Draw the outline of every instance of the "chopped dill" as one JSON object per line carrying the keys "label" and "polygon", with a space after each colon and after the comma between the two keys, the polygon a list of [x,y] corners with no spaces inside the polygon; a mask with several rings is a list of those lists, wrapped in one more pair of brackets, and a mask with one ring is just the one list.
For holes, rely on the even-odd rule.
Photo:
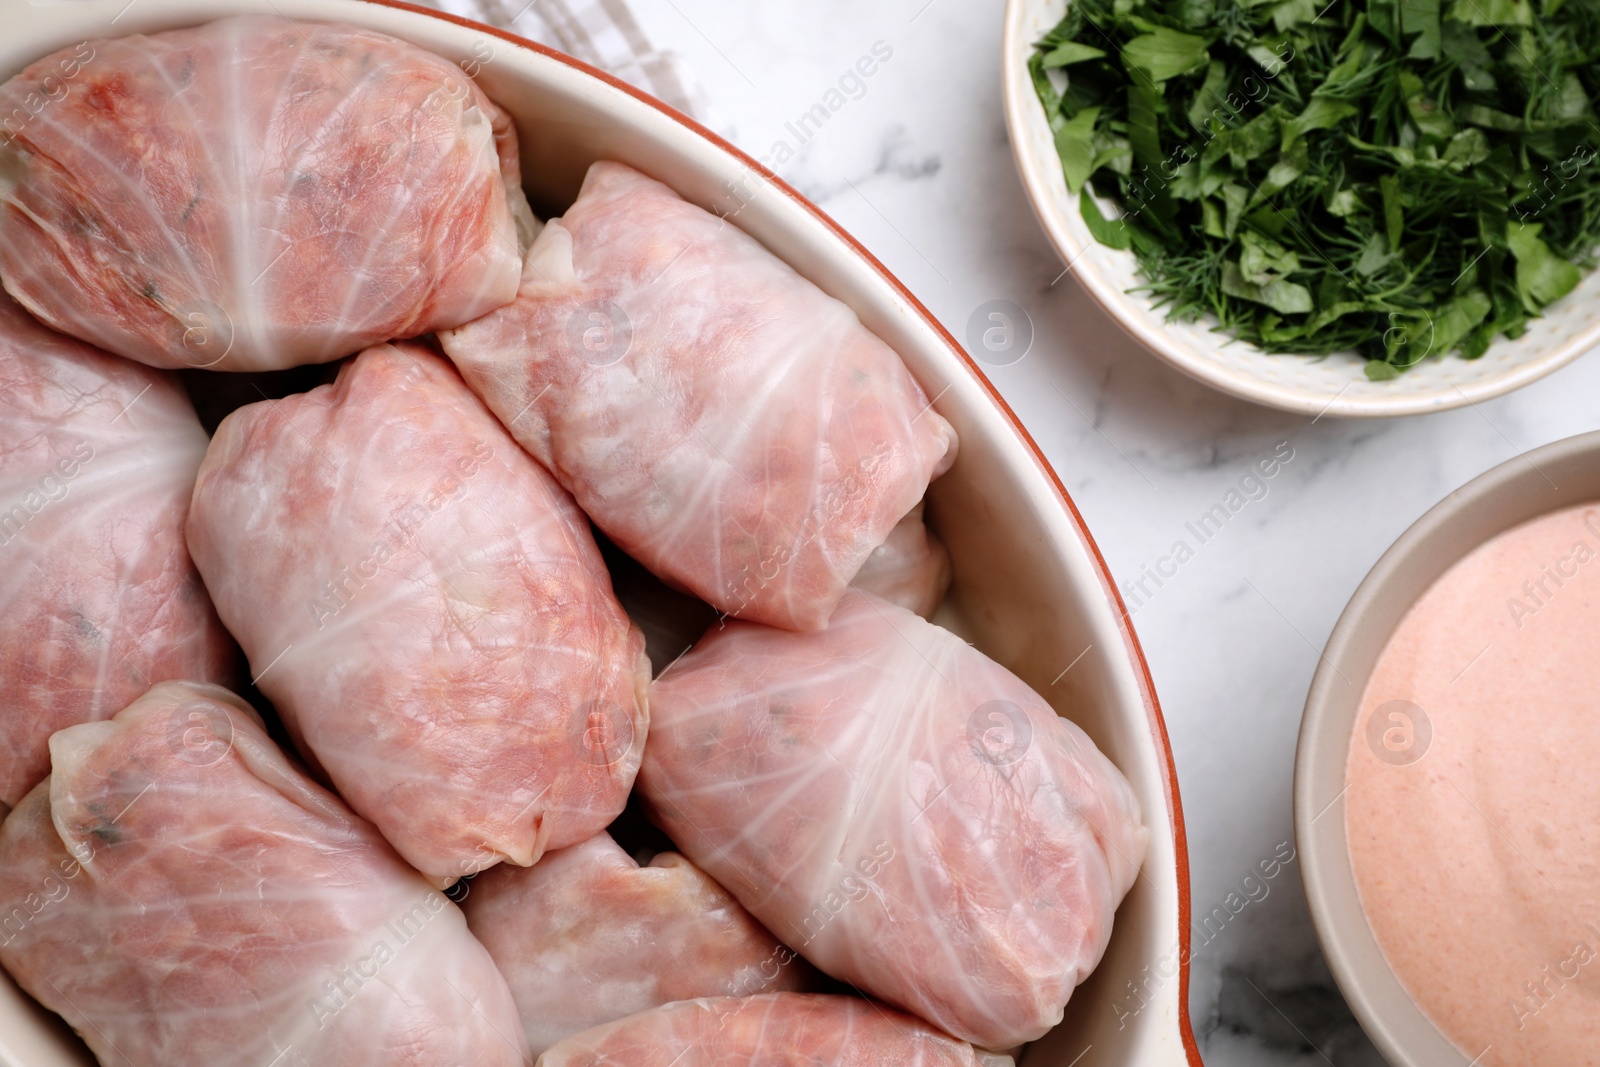
{"label": "chopped dill", "polygon": [[[1353,350],[1367,359],[1368,378],[1389,379],[1431,354],[1479,358],[1497,334],[1516,339],[1543,307],[1574,289],[1600,243],[1600,130],[1593,102],[1600,88],[1600,0],[1115,0],[1073,0],[1064,21],[1036,44],[1029,70],[1051,124],[1067,184],[1096,240],[1136,254],[1146,290],[1179,321],[1214,315],[1222,329],[1267,351],[1323,355]],[[1121,209],[1104,213],[1090,191]]]}

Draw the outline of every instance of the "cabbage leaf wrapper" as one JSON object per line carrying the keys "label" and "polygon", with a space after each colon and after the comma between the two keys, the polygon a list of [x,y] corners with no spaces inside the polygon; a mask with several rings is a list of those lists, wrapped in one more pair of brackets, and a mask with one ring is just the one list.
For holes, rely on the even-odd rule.
{"label": "cabbage leaf wrapper", "polygon": [[919,503],[891,532],[886,540],[872,552],[851,583],[853,588],[874,595],[912,611],[925,618],[931,618],[949,589],[953,579],[952,564],[947,548],[925,523],[923,503]]}
{"label": "cabbage leaf wrapper", "polygon": [[248,655],[254,680],[281,715],[295,743],[357,812],[377,825],[402,856],[441,887],[502,860],[529,866],[547,849],[579,843],[606,827],[626,804],[646,737],[649,670],[642,636],[618,603],[589,526],[569,495],[511,439],[445,360],[417,344],[372,347],[344,366],[332,385],[238,409],[222,421],[201,467],[187,526],[189,546],[221,616]]}
{"label": "cabbage leaf wrapper", "polygon": [[521,192],[516,133],[510,120],[457,65],[405,42],[354,26],[240,15],[176,31],[82,42],[40,59],[0,86],[0,209],[0,278],[9,292],[49,325],[121,355],[158,367],[259,371],[334,360],[384,341],[462,324],[514,298],[521,264],[519,239],[531,239],[533,220]]}
{"label": "cabbage leaf wrapper", "polygon": [[886,1067],[1013,1067],[1011,1057],[981,1051],[936,1031],[919,1020],[865,1000],[845,996],[775,993],[743,998],[710,998],[672,1003],[581,1034],[557,1044],[538,1059],[536,1067]]}
{"label": "cabbage leaf wrapper", "polygon": [[581,844],[547,854],[531,869],[502,865],[480,874],[471,884],[462,906],[472,930],[486,946],[510,985],[535,1056],[564,1037],[670,1002],[713,996],[743,996],[811,988],[818,978],[810,966],[772,936],[724,889],[677,852],[660,853],[642,867],[605,832]]}
{"label": "cabbage leaf wrapper", "polygon": [[521,1067],[526,1055],[509,990],[455,905],[403,863],[374,828],[311,780],[270,741],[248,704],[217,686],[169,681],[156,686],[109,720],[69,727],[51,738],[53,771],[0,825],[0,961],[24,989],[73,1025],[102,1063],[148,1067],[437,1067],[442,1064]]}
{"label": "cabbage leaf wrapper", "polygon": [[77,723],[109,718],[158,681],[175,678],[231,683],[240,665],[237,650],[218,619],[185,547],[183,527],[192,488],[208,439],[175,376],[120,359],[48,329],[0,293],[0,815],[50,772],[48,738],[54,731]]}
{"label": "cabbage leaf wrapper", "polygon": [[715,628],[656,681],[651,740],[639,779],[649,811],[682,851],[728,889],[772,932],[829,974],[983,1048],[1006,1049],[1037,1038],[1059,1022],[1072,991],[1099,963],[1111,934],[1114,911],[1136,877],[1149,838],[1130,784],[1085,734],[1012,673],[953,634],[883,600],[851,591],[821,633],[795,634],[742,622]]}
{"label": "cabbage leaf wrapper", "polygon": [[730,222],[687,202],[665,185],[617,162],[593,164],[574,205],[544,228],[528,254],[520,293],[514,303],[439,337],[447,355],[522,444],[561,481],[609,538],[654,573],[730,615],[795,630],[818,630],[867,558],[954,460],[957,438],[894,351],[862,325],[854,314]]}

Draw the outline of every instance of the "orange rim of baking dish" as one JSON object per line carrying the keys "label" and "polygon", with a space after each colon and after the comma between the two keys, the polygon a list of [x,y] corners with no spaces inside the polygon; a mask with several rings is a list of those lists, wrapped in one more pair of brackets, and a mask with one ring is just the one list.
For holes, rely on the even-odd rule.
{"label": "orange rim of baking dish", "polygon": [[1205,1067],[1193,1034],[1188,1005],[1190,976],[1191,932],[1190,876],[1186,835],[1174,757],[1148,663],[1124,602],[1110,574],[1109,566],[1071,495],[1029,431],[983,371],[938,319],[877,257],[832,218],[773,171],[723,137],[673,107],[605,71],[552,48],[497,27],[399,0],[362,0],[367,3],[407,11],[490,34],[506,43],[544,56],[594,78],[648,106],[706,140],[759,176],[810,214],[870,266],[913,309],[955,355],[1005,417],[1051,483],[1091,555],[1105,596],[1115,608],[1126,651],[1137,668],[1136,675],[1152,736],[1165,766],[1163,785],[1173,832],[1178,902],[1179,944],[1179,978],[1178,1001],[1180,1035],[1191,1067]]}

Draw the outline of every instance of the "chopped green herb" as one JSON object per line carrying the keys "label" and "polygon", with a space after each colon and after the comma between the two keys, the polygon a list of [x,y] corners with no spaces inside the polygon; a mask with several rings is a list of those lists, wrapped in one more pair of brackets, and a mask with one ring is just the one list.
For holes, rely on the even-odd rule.
{"label": "chopped green herb", "polygon": [[1048,69],[1068,66],[1072,64],[1103,57],[1107,54],[1102,50],[1075,42],[1067,42],[1047,54],[1043,57],[1043,66]]}
{"label": "chopped green herb", "polygon": [[1453,351],[1476,359],[1496,336],[1518,337],[1543,308],[1574,289],[1600,244],[1600,0],[1199,0],[1072,0],[1064,21],[1037,43],[1029,68],[1055,137],[1066,181],[1095,240],[1136,254],[1147,291],[1177,320],[1214,314],[1223,329],[1268,351],[1319,354],[1353,351],[1365,358],[1367,378],[1386,381],[1425,358]]}
{"label": "chopped green herb", "polygon": [[1121,220],[1107,220],[1086,189],[1081,193],[1080,200],[1081,214],[1091,233],[1099,243],[1117,249],[1126,249],[1130,247],[1130,236],[1126,224]]}

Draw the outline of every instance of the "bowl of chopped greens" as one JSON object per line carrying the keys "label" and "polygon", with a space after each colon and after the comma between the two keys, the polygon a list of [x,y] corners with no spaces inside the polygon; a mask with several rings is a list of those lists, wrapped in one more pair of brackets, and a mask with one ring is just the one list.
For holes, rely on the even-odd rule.
{"label": "bowl of chopped greens", "polygon": [[1025,188],[1052,243],[1089,292],[1133,336],[1179,369],[1225,392],[1274,407],[1319,415],[1388,416],[1442,410],[1488,399],[1537,380],[1600,343],[1600,114],[1600,0],[1008,0],[1003,82],[1011,140]]}

